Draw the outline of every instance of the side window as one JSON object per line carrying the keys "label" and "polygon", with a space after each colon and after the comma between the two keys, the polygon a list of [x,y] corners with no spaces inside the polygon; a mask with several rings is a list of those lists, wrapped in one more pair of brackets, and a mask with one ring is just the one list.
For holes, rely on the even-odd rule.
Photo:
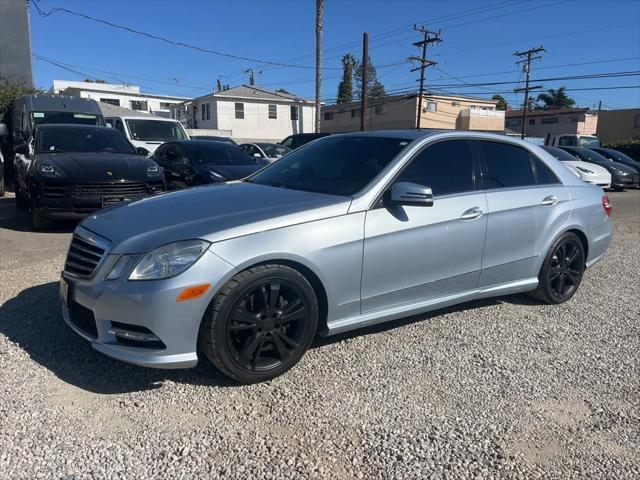
{"label": "side window", "polygon": [[116,119],[114,127],[126,136],[124,128],[122,121]]}
{"label": "side window", "polygon": [[469,143],[465,140],[450,140],[436,143],[428,147],[416,156],[400,175],[397,181],[417,183],[431,188],[434,196],[465,192],[474,190],[474,164],[473,157]]}
{"label": "side window", "polygon": [[487,174],[485,181],[485,188],[490,189],[516,187],[535,185],[536,182],[529,152],[522,148],[517,146],[499,142],[479,141],[480,147],[484,157]]}
{"label": "side window", "polygon": [[560,184],[561,182],[555,174],[543,161],[533,155],[532,158],[534,159],[535,171],[536,169],[537,184],[541,185]]}

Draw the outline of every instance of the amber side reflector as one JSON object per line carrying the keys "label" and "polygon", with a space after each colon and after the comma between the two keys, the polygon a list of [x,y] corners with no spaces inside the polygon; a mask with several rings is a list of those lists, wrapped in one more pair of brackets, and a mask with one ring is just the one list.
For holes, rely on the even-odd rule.
{"label": "amber side reflector", "polygon": [[198,285],[185,288],[178,296],[176,299],[177,302],[182,302],[199,298],[203,296],[211,286],[210,284],[204,284],[202,285]]}

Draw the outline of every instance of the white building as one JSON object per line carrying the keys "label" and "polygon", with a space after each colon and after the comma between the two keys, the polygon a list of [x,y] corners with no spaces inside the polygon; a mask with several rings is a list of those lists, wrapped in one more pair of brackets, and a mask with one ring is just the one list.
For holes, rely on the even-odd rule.
{"label": "white building", "polygon": [[180,120],[189,129],[201,129],[217,132],[221,135],[230,136],[240,143],[245,142],[262,141],[271,142],[280,141],[290,135],[298,133],[311,133],[315,132],[314,123],[315,107],[313,101],[291,94],[271,91],[255,86],[242,85],[237,87],[199,97],[172,108],[173,118]]}
{"label": "white building", "polygon": [[101,102],[159,116],[170,117],[172,106],[183,102],[189,98],[185,97],[141,93],[139,86],[120,84],[112,84],[78,81],[54,80],[50,93],[59,94],[92,99]]}

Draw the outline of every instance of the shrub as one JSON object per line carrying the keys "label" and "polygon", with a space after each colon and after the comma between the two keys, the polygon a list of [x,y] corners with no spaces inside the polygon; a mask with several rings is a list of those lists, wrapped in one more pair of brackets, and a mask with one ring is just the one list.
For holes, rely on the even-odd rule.
{"label": "shrub", "polygon": [[618,141],[606,144],[603,148],[610,148],[624,153],[635,160],[640,162],[640,141],[636,140],[629,140],[625,141]]}

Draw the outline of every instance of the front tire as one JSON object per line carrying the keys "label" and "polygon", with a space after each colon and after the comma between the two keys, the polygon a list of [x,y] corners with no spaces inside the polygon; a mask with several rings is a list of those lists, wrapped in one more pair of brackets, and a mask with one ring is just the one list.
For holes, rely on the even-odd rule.
{"label": "front tire", "polygon": [[50,228],[51,223],[50,220],[43,216],[36,207],[31,207],[30,212],[31,228],[35,231],[41,231]]}
{"label": "front tire", "polygon": [[550,248],[546,256],[538,277],[539,285],[532,295],[541,302],[551,304],[559,304],[568,301],[576,292],[581,282],[585,268],[585,251],[581,241],[575,233],[567,232],[559,237]]}
{"label": "front tire", "polygon": [[200,347],[208,359],[223,373],[241,383],[255,383],[275,378],[293,367],[301,358],[309,347],[316,333],[318,324],[318,303],[313,289],[305,277],[297,271],[289,267],[273,264],[254,267],[235,275],[218,293],[205,314],[199,338]]}

